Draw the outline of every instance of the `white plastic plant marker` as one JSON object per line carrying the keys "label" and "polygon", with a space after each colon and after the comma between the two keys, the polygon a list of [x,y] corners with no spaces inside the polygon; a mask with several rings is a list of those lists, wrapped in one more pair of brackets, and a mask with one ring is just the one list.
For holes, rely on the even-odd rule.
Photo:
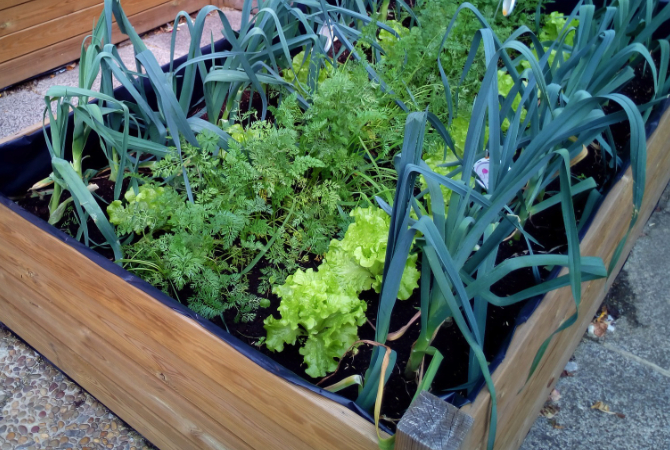
{"label": "white plastic plant marker", "polygon": [[325,53],[329,51],[335,39],[334,35],[333,26],[323,23],[318,32],[319,35],[326,37],[326,42],[324,43],[324,47]]}
{"label": "white plastic plant marker", "polygon": [[484,189],[488,190],[489,180],[489,158],[482,158],[474,163],[474,167],[473,168],[477,176],[477,181]]}
{"label": "white plastic plant marker", "polygon": [[514,9],[516,4],[516,0],[503,0],[502,11],[504,16],[506,17],[510,15]]}

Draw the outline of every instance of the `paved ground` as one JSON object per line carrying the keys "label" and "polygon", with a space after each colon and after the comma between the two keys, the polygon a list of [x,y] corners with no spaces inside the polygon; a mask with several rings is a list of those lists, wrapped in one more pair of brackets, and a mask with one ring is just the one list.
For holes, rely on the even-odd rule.
{"label": "paved ground", "polygon": [[[633,449],[670,450],[670,420],[667,411],[670,404],[670,277],[666,274],[670,268],[670,189],[666,189],[658,209],[651,218],[606,301],[609,312],[617,318],[612,330],[599,338],[585,337],[575,353],[569,375],[559,381],[553,401],[548,402],[522,446],[522,450],[564,449],[569,450],[623,450]],[[7,330],[0,328],[0,449],[83,449],[87,448],[140,449],[150,445],[104,407]],[[44,94],[51,85],[77,85],[77,70],[66,70],[22,84],[0,93],[0,139],[41,120]],[[160,63],[169,61],[169,33],[149,32],[144,41],[155,52]],[[127,45],[119,50],[124,58],[132,59],[132,49]],[[213,20],[207,23],[217,40],[221,35]],[[176,53],[185,53],[188,40],[181,39]],[[231,11],[228,15],[231,20],[239,19],[239,13]],[[182,27],[181,37],[187,38],[186,27]],[[599,403],[600,409],[591,407]]]}
{"label": "paved ground", "polygon": [[150,448],[144,438],[130,428],[94,398],[43,359],[33,350],[8,330],[0,328],[0,450],[37,449],[124,449],[133,450]]}
{"label": "paved ground", "polygon": [[[666,188],[657,208],[647,224],[605,301],[605,305],[612,314],[620,314],[612,330],[599,338],[585,336],[572,359],[578,368],[569,376],[560,379],[556,388],[561,398],[556,402],[549,402],[532,428],[522,446],[521,450],[547,450],[551,449],[588,450],[604,449],[609,450],[670,450],[670,417],[668,410],[670,403],[670,276],[670,188]],[[609,407],[609,413],[593,407],[598,402]]]}

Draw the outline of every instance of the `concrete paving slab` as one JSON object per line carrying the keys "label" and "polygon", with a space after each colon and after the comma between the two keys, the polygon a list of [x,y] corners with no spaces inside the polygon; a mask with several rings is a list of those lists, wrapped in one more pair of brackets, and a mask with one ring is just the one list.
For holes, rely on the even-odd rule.
{"label": "concrete paving slab", "polygon": [[[596,342],[585,339],[580,344],[573,358],[579,367],[572,377],[563,377],[556,386],[562,397],[556,404],[561,408],[551,421],[544,417],[537,420],[522,445],[520,450],[549,450],[553,449],[570,450],[629,450],[650,449],[665,450],[670,449],[670,420],[667,412],[670,401],[670,379],[645,365],[625,357]],[[591,406],[600,401],[607,405],[612,412],[624,415],[607,414]]]}
{"label": "concrete paving slab", "polygon": [[617,299],[623,310],[621,318],[617,321],[614,333],[607,333],[605,339],[608,343],[670,371],[670,306],[670,279],[668,275],[670,268],[670,210],[667,209],[670,192],[666,192],[657,210],[645,227],[643,234],[638,240],[626,263],[623,282],[631,288]]}
{"label": "concrete paving slab", "polygon": [[[580,369],[571,377],[560,378],[556,388],[562,396],[558,403],[560,412],[553,418],[539,417],[522,445],[521,450],[567,449],[592,449],[624,450],[633,449],[670,450],[670,415],[667,411],[670,399],[670,278],[667,274],[670,264],[670,187],[666,187],[661,199],[603,303],[610,312],[619,316],[614,329],[598,339],[584,338],[573,357]],[[590,408],[598,400],[610,406],[611,411],[623,414],[625,419]]]}

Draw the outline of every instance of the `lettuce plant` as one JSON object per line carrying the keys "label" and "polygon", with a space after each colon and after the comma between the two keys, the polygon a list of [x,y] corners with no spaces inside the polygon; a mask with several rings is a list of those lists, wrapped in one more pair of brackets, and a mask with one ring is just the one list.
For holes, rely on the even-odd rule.
{"label": "lettuce plant", "polygon": [[567,19],[564,15],[556,11],[544,16],[544,23],[539,36],[540,41],[545,42],[547,41],[552,42],[557,41],[565,35],[564,43],[569,46],[572,46],[574,42],[575,30],[579,24],[578,20],[573,18],[568,26],[566,28]]}
{"label": "lettuce plant", "polygon": [[[306,54],[304,50],[293,57],[292,62],[292,67],[282,71],[282,77],[287,81],[291,83],[298,82],[298,85],[304,86],[308,86],[308,79],[312,62],[311,54]],[[325,70],[320,70],[318,75],[317,82],[323,82],[328,76],[329,71],[333,69],[327,66]],[[319,64],[321,63],[315,62],[314,64]]]}
{"label": "lettuce plant", "polygon": [[283,351],[285,343],[293,345],[299,337],[305,343],[299,350],[307,364],[306,373],[312,377],[321,377],[335,370],[337,366],[336,358],[340,358],[357,339],[358,327],[365,322],[366,303],[358,298],[354,291],[341,285],[339,278],[328,264],[323,264],[317,272],[312,269],[305,271],[300,270],[288,277],[285,284],[274,288],[273,292],[283,299],[278,309],[282,319],[276,319],[271,316],[266,319],[265,326],[267,333],[266,345],[272,351]]}
{"label": "lettuce plant", "polygon": [[[306,373],[314,378],[321,377],[337,369],[337,361],[358,339],[358,327],[365,322],[367,305],[359,296],[362,291],[374,288],[378,293],[381,287],[390,221],[389,216],[378,207],[356,208],[351,214],[356,220],[349,226],[342,241],[333,240],[324,261],[317,270],[300,270],[286,278],[286,284],[274,286],[273,292],[282,299],[278,310],[281,315],[280,319],[270,316],[264,321],[267,334],[266,345],[270,350],[282,352],[285,344],[294,345],[299,338],[304,342],[299,351],[307,366]],[[407,299],[418,286],[419,273],[416,267],[417,256],[407,258],[398,293],[398,299]]]}
{"label": "lettuce plant", "polygon": [[167,223],[174,205],[182,200],[175,190],[169,187],[147,185],[139,186],[137,194],[131,187],[125,194],[126,206],[119,200],[112,201],[107,208],[110,223],[117,226],[117,232],[121,234],[127,234],[131,233],[142,234],[147,228],[161,230]]}
{"label": "lettuce plant", "polygon": [[[380,292],[390,225],[390,217],[382,210],[376,207],[358,208],[352,211],[350,215],[355,218],[355,222],[350,225],[342,241],[332,240],[326,261],[336,268],[345,284],[348,274],[345,267],[351,265],[343,262],[349,259],[354,261],[367,272],[371,285],[367,286],[367,281],[361,286],[360,291],[372,288],[378,293]],[[417,255],[410,255],[406,263],[401,279],[398,299],[405,300],[409,298],[412,292],[418,285],[419,273],[416,267]]]}

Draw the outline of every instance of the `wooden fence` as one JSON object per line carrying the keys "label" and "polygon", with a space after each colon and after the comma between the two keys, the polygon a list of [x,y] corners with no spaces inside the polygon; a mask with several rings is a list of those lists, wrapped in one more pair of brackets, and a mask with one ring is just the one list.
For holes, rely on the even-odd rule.
{"label": "wooden fence", "polygon": [[[103,0],[0,0],[0,89],[4,88],[39,74],[77,60],[80,55],[82,42],[92,31],[103,8]],[[145,32],[173,20],[178,12],[184,10],[190,13],[194,12],[209,4],[220,6],[236,6],[235,0],[123,0],[124,10],[138,33]],[[113,42],[117,43],[124,39],[114,22]]]}

